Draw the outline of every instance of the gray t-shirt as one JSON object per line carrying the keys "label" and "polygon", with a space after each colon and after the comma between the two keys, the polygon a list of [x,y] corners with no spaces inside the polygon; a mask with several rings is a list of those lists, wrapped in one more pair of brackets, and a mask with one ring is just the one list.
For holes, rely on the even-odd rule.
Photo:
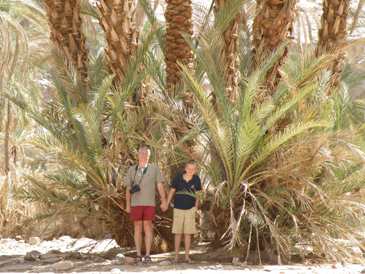
{"label": "gray t-shirt", "polygon": [[141,189],[139,192],[131,194],[131,206],[155,206],[156,187],[158,183],[163,183],[164,180],[162,176],[161,172],[159,168],[156,164],[148,164],[145,173],[142,168],[138,168],[136,173],[136,165],[131,166],[128,170],[125,179],[125,183],[128,191],[130,190],[133,180],[135,184],[139,184]]}

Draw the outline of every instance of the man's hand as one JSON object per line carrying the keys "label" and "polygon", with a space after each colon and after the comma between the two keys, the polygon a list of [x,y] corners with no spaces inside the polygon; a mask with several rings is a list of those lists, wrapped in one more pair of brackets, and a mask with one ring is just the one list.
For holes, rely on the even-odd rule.
{"label": "man's hand", "polygon": [[129,214],[131,211],[131,207],[127,205],[125,211]]}

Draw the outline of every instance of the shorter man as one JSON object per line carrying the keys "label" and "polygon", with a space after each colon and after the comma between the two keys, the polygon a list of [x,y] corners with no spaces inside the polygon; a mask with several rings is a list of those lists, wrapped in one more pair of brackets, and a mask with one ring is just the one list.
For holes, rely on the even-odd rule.
{"label": "shorter man", "polygon": [[[163,178],[160,170],[157,165],[148,163],[150,155],[149,147],[143,146],[138,150],[138,164],[129,168],[125,180],[127,186],[126,197],[126,210],[131,216],[134,226],[134,237],[137,253],[137,263],[142,262],[142,260],[147,263],[151,262],[150,254],[153,238],[153,221],[155,217],[155,206],[156,187],[161,199],[161,210],[166,211],[167,207],[165,191],[163,185]],[[146,253],[143,260],[141,253],[142,241],[142,233],[143,229],[145,234],[145,241]]]}
{"label": "shorter man", "polygon": [[178,174],[173,180],[171,184],[171,188],[168,195],[167,203],[169,205],[174,195],[175,195],[174,204],[172,233],[175,234],[175,261],[178,262],[179,256],[179,252],[182,236],[184,234],[185,254],[185,261],[189,263],[191,262],[190,255],[191,235],[197,233],[195,217],[199,201],[196,197],[196,192],[201,191],[201,181],[198,175],[196,175],[197,169],[197,164],[193,161],[189,161],[185,166],[185,170],[183,174]]}

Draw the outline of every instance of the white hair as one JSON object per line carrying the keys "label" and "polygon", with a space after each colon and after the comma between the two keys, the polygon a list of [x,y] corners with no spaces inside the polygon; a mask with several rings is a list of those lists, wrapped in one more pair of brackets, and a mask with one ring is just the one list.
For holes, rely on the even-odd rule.
{"label": "white hair", "polygon": [[143,152],[147,152],[149,157],[151,154],[151,150],[146,146],[141,146],[138,151],[138,153]]}

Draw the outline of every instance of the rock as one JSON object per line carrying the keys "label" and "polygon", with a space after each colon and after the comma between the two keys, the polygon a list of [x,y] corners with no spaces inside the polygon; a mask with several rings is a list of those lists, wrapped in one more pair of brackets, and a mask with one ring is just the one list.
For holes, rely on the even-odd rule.
{"label": "rock", "polygon": [[20,264],[24,263],[24,262],[23,258],[11,258],[7,259],[1,259],[0,262],[0,269],[4,269],[5,266]]}
{"label": "rock", "polygon": [[117,268],[113,268],[110,272],[112,274],[117,274],[122,273],[122,270]]}
{"label": "rock", "polygon": [[240,258],[238,257],[233,257],[232,262],[233,265],[237,266],[241,265]]}
{"label": "rock", "polygon": [[135,263],[135,259],[131,257],[125,257],[125,259],[124,263],[127,264],[134,264]]}
{"label": "rock", "polygon": [[23,240],[22,236],[20,235],[18,235],[14,238],[18,241]]}
{"label": "rock", "polygon": [[66,235],[59,237],[59,240],[68,242],[72,242],[74,239],[71,237],[67,235]]}
{"label": "rock", "polygon": [[117,263],[124,264],[133,264],[135,263],[135,259],[131,257],[128,257],[121,253],[117,253],[119,254],[116,254],[115,258],[117,262]]}
{"label": "rock", "polygon": [[51,268],[57,271],[66,271],[72,269],[74,267],[74,263],[70,261],[61,261],[56,263],[52,265],[51,264]]}
{"label": "rock", "polygon": [[24,260],[27,261],[35,261],[40,259],[40,257],[41,253],[39,251],[33,250],[34,251],[27,252],[25,256],[24,255]]}
{"label": "rock", "polygon": [[48,252],[49,253],[43,254],[41,255],[40,258],[42,262],[49,263],[55,263],[60,261],[64,259],[63,258],[62,255],[56,253]]}
{"label": "rock", "polygon": [[106,259],[98,255],[94,255],[96,256],[91,256],[93,261],[97,263],[104,262]]}
{"label": "rock", "polygon": [[32,245],[36,245],[40,244],[41,241],[39,237],[30,237],[28,242],[30,242],[28,243]]}
{"label": "rock", "polygon": [[116,259],[119,263],[124,263],[126,257],[123,255],[125,254],[119,253],[118,254],[117,253],[115,257]]}
{"label": "rock", "polygon": [[115,257],[116,257],[117,254],[121,254],[124,250],[122,248],[118,247],[115,247],[111,248],[105,252],[101,253],[100,256],[106,259],[111,259]]}
{"label": "rock", "polygon": [[53,249],[49,251],[48,250],[47,254],[55,254],[62,255],[63,253],[59,250]]}
{"label": "rock", "polygon": [[126,256],[124,254],[120,253],[116,254],[115,257],[119,259],[123,259],[124,260]]}
{"label": "rock", "polygon": [[160,264],[158,265],[163,266],[168,266],[172,265],[172,262],[168,260],[164,260],[158,263]]}
{"label": "rock", "polygon": [[0,239],[0,244],[5,244],[10,242],[14,240],[12,240],[7,238],[2,238],[4,239]]}
{"label": "rock", "polygon": [[67,259],[74,259],[79,260],[84,258],[81,253],[76,251],[71,251],[73,252],[67,252],[69,253],[65,254],[64,258]]}

